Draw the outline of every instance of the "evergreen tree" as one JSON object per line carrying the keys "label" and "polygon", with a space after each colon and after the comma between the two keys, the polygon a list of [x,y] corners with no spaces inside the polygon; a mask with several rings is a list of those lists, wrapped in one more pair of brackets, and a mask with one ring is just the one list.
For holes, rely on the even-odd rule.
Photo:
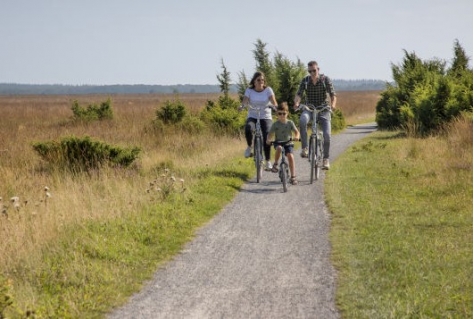
{"label": "evergreen tree", "polygon": [[230,72],[228,72],[223,59],[221,59],[221,63],[222,73],[219,75],[217,75],[217,79],[219,83],[220,89],[226,98],[228,97],[231,83]]}

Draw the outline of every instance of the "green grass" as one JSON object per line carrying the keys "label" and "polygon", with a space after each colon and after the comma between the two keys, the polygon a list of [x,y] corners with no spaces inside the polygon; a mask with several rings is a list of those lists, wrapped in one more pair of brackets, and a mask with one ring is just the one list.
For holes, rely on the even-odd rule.
{"label": "green grass", "polygon": [[[338,271],[337,281],[337,305],[344,318],[472,318],[472,140],[470,146],[470,163],[466,164],[459,151],[449,149],[441,139],[404,139],[397,133],[377,132],[352,147],[334,163],[325,181],[326,198],[333,217],[331,240],[333,247],[333,262]],[[225,165],[195,169],[187,175],[187,190],[183,193],[171,190],[163,199],[155,198],[140,211],[124,213],[121,218],[96,220],[68,227],[55,241],[27,260],[5,280],[0,281],[0,317],[5,314],[10,318],[23,318],[32,313],[37,318],[101,318],[111,309],[125,303],[132,293],[139,291],[145,281],[151,278],[157,267],[172,258],[194,236],[196,229],[205,224],[231,200],[244,182],[254,174],[253,161],[242,161],[240,157],[225,161]],[[12,297],[11,291],[20,293],[21,301]]]}
{"label": "green grass", "polygon": [[[151,278],[159,265],[176,255],[194,235],[196,230],[207,222],[231,200],[244,182],[254,173],[252,162],[235,159],[224,166],[196,170],[191,173],[194,182],[190,189],[182,193],[178,191],[169,193],[165,201],[119,219],[111,219],[100,222],[92,221],[81,226],[67,229],[58,240],[40,254],[41,261],[32,262],[33,266],[24,265],[14,277],[16,286],[24,293],[29,290],[35,297],[35,303],[31,305],[20,304],[15,302],[7,308],[6,314],[13,318],[24,318],[29,313],[39,318],[100,318],[111,309],[126,302],[132,293],[139,291],[144,281]],[[0,306],[0,318],[3,312]],[[1,297],[8,295],[5,291]]]}
{"label": "green grass", "polygon": [[472,145],[471,143],[471,165],[449,165],[449,155],[439,153],[439,143],[445,143],[443,139],[409,139],[401,137],[397,133],[377,132],[354,146],[334,163],[325,182],[326,199],[332,213],[332,227],[330,237],[333,249],[333,262],[338,272],[337,281],[337,305],[344,318],[472,318]]}

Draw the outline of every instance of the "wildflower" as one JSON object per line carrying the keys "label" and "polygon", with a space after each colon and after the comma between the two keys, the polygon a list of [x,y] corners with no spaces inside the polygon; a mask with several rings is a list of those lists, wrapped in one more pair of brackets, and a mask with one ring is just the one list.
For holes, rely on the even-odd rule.
{"label": "wildflower", "polygon": [[45,192],[48,192],[49,191],[49,187],[47,186],[45,186],[44,189]]}
{"label": "wildflower", "polygon": [[176,181],[176,178],[173,176],[172,175],[170,179],[174,182]]}

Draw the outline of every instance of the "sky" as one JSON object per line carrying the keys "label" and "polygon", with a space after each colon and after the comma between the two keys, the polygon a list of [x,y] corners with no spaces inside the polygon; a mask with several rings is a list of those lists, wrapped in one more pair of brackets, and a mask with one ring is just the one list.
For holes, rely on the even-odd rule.
{"label": "sky", "polygon": [[243,71],[249,79],[257,69],[253,51],[258,40],[264,42],[272,60],[275,53],[280,53],[292,61],[300,60],[305,64],[316,59],[322,72],[333,79],[350,80],[368,79],[392,81],[392,65],[400,65],[405,55],[404,51],[415,54],[423,60],[440,59],[450,63],[454,56],[454,43],[457,38],[471,60],[473,55],[473,0],[227,0],[12,0],[0,0],[0,83],[86,85],[139,84],[160,85],[191,84],[218,84],[217,77],[222,71],[222,60],[234,84],[238,81],[238,74]]}

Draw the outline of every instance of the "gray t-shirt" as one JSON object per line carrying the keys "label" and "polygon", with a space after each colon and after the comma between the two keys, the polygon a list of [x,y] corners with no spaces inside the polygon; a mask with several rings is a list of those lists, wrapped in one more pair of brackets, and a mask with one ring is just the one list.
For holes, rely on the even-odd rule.
{"label": "gray t-shirt", "polygon": [[279,121],[277,121],[273,123],[271,128],[270,129],[269,134],[274,133],[275,135],[275,140],[278,141],[289,141],[292,136],[292,132],[296,132],[297,130],[296,126],[292,120],[287,120],[285,124]]}

